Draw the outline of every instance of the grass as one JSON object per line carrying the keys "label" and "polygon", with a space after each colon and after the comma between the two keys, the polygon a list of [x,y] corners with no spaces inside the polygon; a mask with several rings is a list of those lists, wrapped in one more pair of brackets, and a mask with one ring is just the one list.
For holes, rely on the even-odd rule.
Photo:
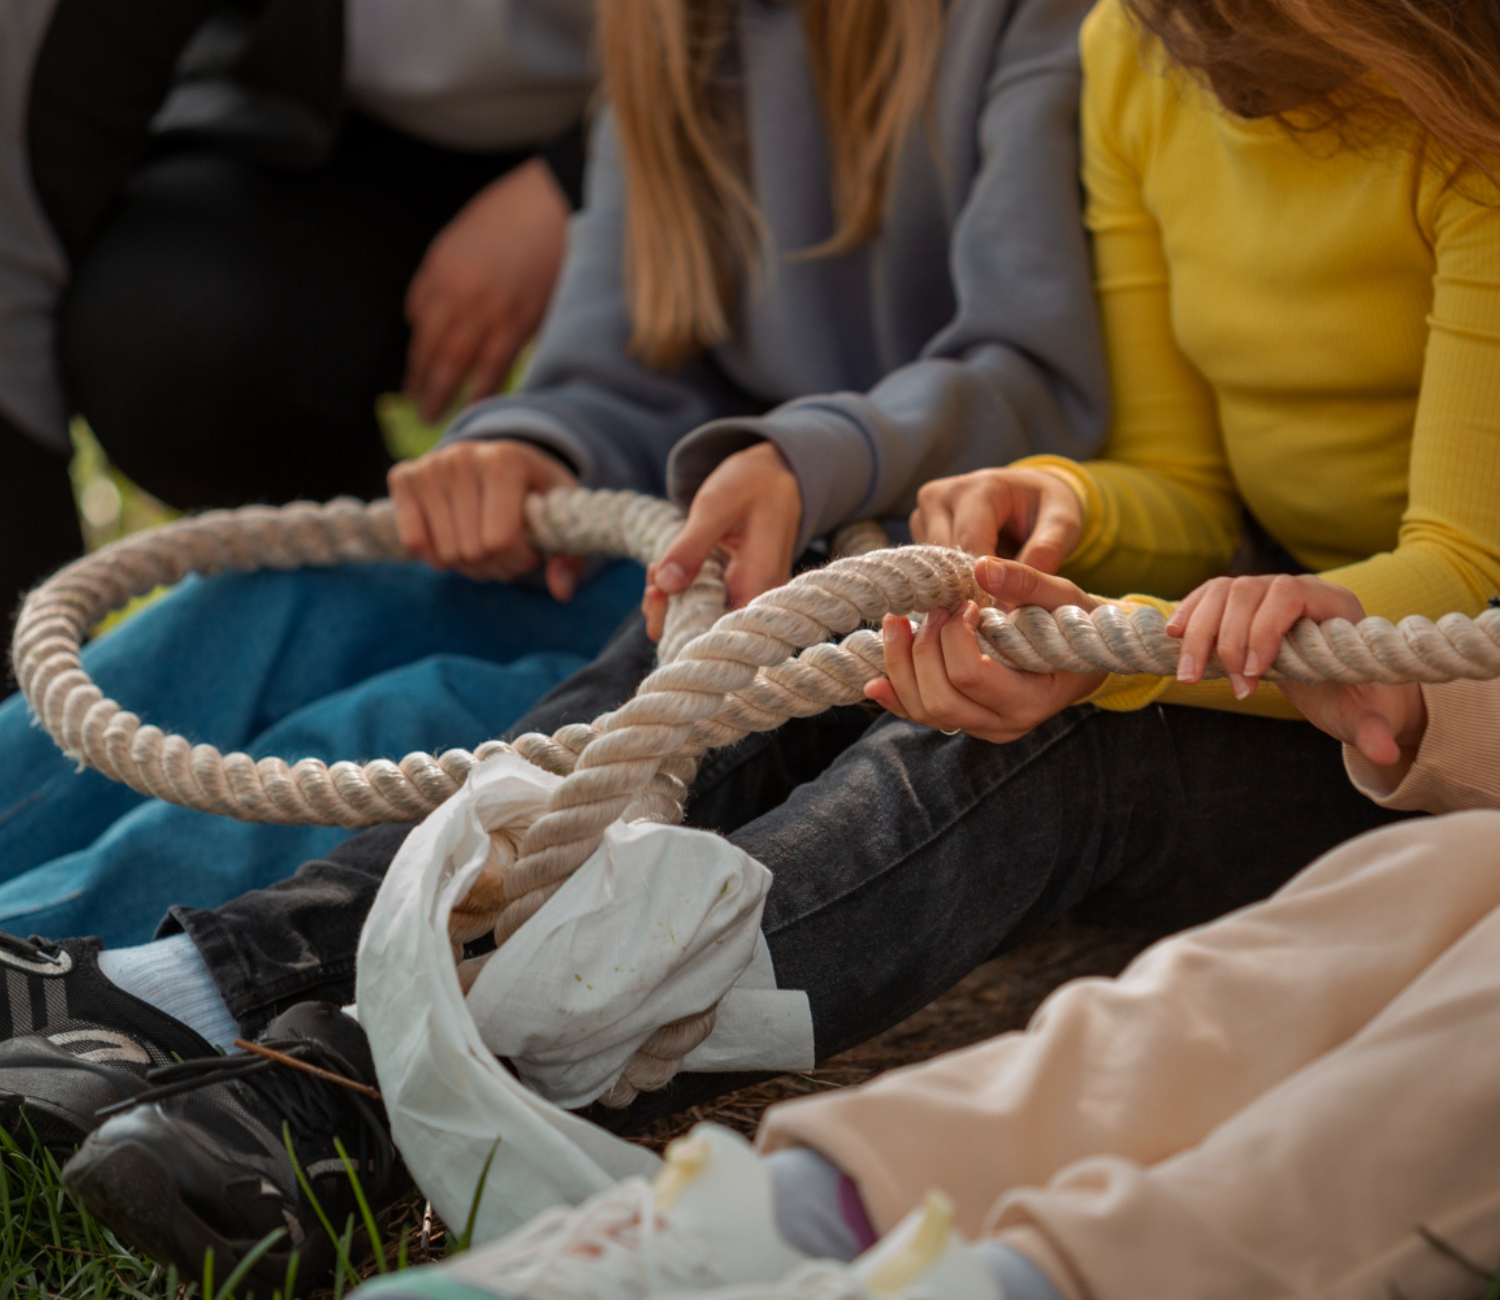
{"label": "grass", "polygon": [[[59,1166],[49,1153],[34,1154],[0,1129],[0,1300],[236,1300],[245,1275],[262,1251],[277,1244],[280,1232],[269,1237],[232,1272],[227,1273],[208,1258],[201,1276],[190,1277],[140,1256],[77,1204],[62,1185]],[[324,1217],[324,1229],[338,1243],[342,1266],[330,1287],[318,1294],[337,1300],[361,1281],[377,1274],[441,1259],[456,1240],[414,1195],[386,1216],[383,1230],[360,1194],[360,1222],[379,1249],[352,1250],[356,1223],[332,1225]],[[290,1295],[297,1268],[295,1255],[288,1271],[288,1286],[276,1296]]]}
{"label": "grass", "polygon": [[[27,1298],[66,1300],[234,1300],[259,1254],[275,1245],[282,1232],[265,1239],[233,1272],[216,1271],[213,1258],[205,1259],[202,1277],[187,1278],[136,1253],[77,1204],[62,1185],[59,1165],[50,1153],[33,1154],[34,1144],[22,1144],[0,1129],[0,1300]],[[363,1216],[380,1251],[365,1253],[357,1268],[348,1251],[355,1224],[342,1225],[340,1254],[348,1266],[326,1294],[339,1297],[364,1277],[440,1257],[446,1240],[440,1224],[434,1228],[413,1199],[398,1209],[384,1234],[379,1232],[361,1197]],[[287,1296],[296,1275],[296,1257],[288,1268]]]}
{"label": "grass", "polygon": [[62,1187],[57,1163],[47,1153],[34,1160],[9,1135],[0,1131],[0,1210],[5,1225],[0,1233],[0,1300],[40,1297],[66,1297],[70,1300],[122,1300],[126,1297],[178,1300],[205,1294],[228,1300],[232,1292],[225,1290],[204,1292],[196,1283],[185,1283],[173,1270],[140,1258],[76,1204]]}

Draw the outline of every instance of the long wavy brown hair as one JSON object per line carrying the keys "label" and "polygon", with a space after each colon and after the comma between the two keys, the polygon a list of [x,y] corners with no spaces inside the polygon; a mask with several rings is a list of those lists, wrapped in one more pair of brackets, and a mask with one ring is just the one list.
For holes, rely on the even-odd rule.
{"label": "long wavy brown hair", "polygon": [[[729,337],[736,296],[755,278],[766,252],[765,228],[749,184],[742,104],[737,91],[732,36],[738,0],[602,0],[598,6],[604,92],[616,115],[625,176],[625,263],[635,352],[650,364],[668,367]],[[897,150],[929,101],[943,33],[943,0],[801,0],[812,67],[827,129],[836,227],[828,241],[803,255],[832,255],[856,248],[873,237],[880,227]]]}
{"label": "long wavy brown hair", "polygon": [[1494,0],[1123,0],[1139,22],[1160,39],[1170,60],[1202,75],[1227,109],[1246,117],[1278,117],[1294,130],[1333,125],[1356,135],[1368,124],[1408,116],[1443,150],[1495,177],[1500,153],[1500,5]]}

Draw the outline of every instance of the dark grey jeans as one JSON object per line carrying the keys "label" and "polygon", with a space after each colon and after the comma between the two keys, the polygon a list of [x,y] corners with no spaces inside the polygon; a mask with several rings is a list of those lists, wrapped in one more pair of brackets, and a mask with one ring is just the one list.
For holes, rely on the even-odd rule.
{"label": "dark grey jeans", "polygon": [[[1161,933],[1204,921],[1270,893],[1312,859],[1344,840],[1398,817],[1357,795],[1345,777],[1339,745],[1309,725],[1173,706],[1117,715],[1086,706],[1070,709],[1014,744],[999,746],[906,723],[871,708],[855,706],[791,724],[710,756],[695,783],[688,821],[723,833],[775,873],[763,923],[780,984],[809,992],[820,1059],[867,1039],[934,999],[980,963],[1035,934],[1066,910]],[[311,997],[350,1001],[359,927],[407,827],[386,827],[354,837],[324,861],[307,863],[293,878],[210,911],[176,909],[163,928],[191,934],[236,1016],[252,1034],[289,1003]],[[652,648],[633,617],[592,665],[547,695],[520,727],[548,731],[622,703],[651,664]],[[631,1126],[744,1082],[748,1076],[694,1075],[603,1119],[612,1126]]]}

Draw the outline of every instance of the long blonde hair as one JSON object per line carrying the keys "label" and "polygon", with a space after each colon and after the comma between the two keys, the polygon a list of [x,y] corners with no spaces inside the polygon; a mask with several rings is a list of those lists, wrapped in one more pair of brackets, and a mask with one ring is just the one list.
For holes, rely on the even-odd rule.
{"label": "long blonde hair", "polygon": [[[763,223],[748,180],[748,149],[729,45],[739,0],[599,0],[604,92],[616,115],[626,183],[625,267],[633,330],[632,349],[649,364],[668,368],[729,337],[738,290],[753,281],[766,249]],[[943,32],[943,0],[801,0],[811,62],[828,134],[836,229],[827,241],[804,255],[835,255],[872,239],[880,227],[897,150],[929,100]]]}

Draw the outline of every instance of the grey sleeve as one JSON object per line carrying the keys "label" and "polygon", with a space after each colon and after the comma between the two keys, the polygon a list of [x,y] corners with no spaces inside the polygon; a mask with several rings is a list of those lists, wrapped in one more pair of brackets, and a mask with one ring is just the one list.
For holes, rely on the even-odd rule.
{"label": "grey sleeve", "polygon": [[952,321],[927,343],[917,360],[888,374],[868,392],[833,393],[792,401],[757,419],[722,420],[697,431],[676,448],[668,468],[672,497],[685,502],[722,458],[762,438],[778,445],[801,482],[804,508],[800,545],[854,519],[905,515],[923,482],[1044,452],[1085,459],[1098,449],[1108,428],[1108,380],[1081,207],[1078,31],[1091,0],[1020,0],[1009,19],[991,67],[979,133],[979,166],[953,230],[948,262],[958,305]]}
{"label": "grey sleeve", "polygon": [[38,441],[61,452],[68,448],[67,408],[55,359],[55,310],[68,274],[65,256],[43,213],[33,188],[26,150],[26,115],[33,68],[55,6],[55,0],[0,0],[0,411]]}
{"label": "grey sleeve", "polygon": [[667,454],[685,434],[708,421],[753,410],[750,400],[720,373],[709,356],[694,358],[673,372],[660,371],[639,363],[629,354],[631,327],[623,273],[623,178],[610,114],[605,111],[597,128],[587,177],[585,206],[571,224],[564,272],[540,334],[531,368],[520,392],[473,405],[458,417],[443,440],[512,437],[538,444],[569,462],[585,486],[623,488],[664,495]]}

